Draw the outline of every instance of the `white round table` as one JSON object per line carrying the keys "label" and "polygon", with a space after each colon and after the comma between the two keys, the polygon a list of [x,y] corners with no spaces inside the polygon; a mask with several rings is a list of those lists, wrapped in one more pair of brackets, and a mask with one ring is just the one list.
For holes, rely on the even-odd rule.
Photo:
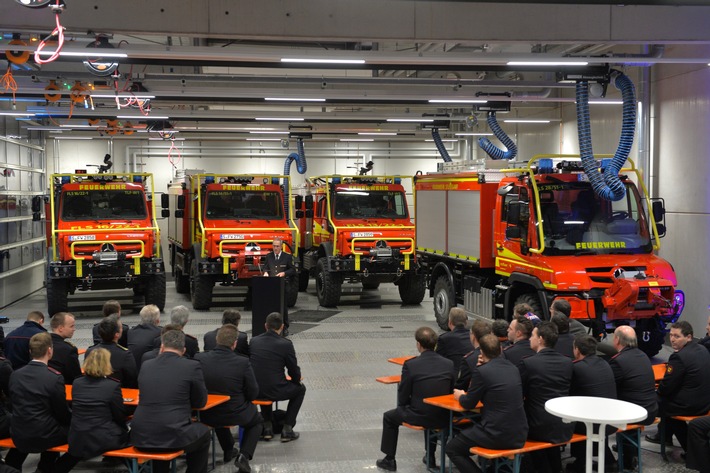
{"label": "white round table", "polygon": [[[628,423],[632,423],[646,419],[648,414],[646,409],[632,403],[615,399],[583,396],[568,396],[548,400],[545,404],[546,411],[561,418],[565,422],[583,422],[586,427],[587,440],[586,445],[586,466],[585,471],[589,473],[593,472],[592,464],[593,442],[599,442],[598,471],[603,472],[605,467],[605,458],[604,451],[606,435],[605,428],[609,425],[619,428],[625,427]],[[594,425],[599,425],[598,434],[594,433]]]}

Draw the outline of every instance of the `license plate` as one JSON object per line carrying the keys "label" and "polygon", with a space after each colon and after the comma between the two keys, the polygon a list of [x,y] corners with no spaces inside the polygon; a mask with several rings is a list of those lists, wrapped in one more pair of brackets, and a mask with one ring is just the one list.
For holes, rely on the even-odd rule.
{"label": "license plate", "polygon": [[244,235],[242,234],[220,234],[220,239],[223,240],[242,240],[244,239]]}

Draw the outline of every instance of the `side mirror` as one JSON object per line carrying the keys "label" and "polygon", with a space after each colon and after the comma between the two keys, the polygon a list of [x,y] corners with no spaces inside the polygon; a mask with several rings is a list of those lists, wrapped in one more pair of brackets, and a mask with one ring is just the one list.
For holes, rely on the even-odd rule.
{"label": "side mirror", "polygon": [[31,204],[31,208],[32,212],[41,212],[42,200],[42,196],[33,196],[32,199]]}
{"label": "side mirror", "polygon": [[305,196],[305,200],[306,206],[307,209],[312,208],[314,200],[313,199],[313,195],[311,194]]}
{"label": "side mirror", "polygon": [[32,221],[40,221],[41,219],[41,213],[39,212],[33,212],[32,215]]}
{"label": "side mirror", "polygon": [[175,211],[175,217],[178,218],[184,218],[184,210],[180,209]]}
{"label": "side mirror", "polygon": [[302,210],[296,210],[295,215],[296,218],[299,219],[304,217],[305,212]]}
{"label": "side mirror", "polygon": [[161,194],[161,206],[164,210],[165,209],[169,208],[169,194],[164,194]]}
{"label": "side mirror", "polygon": [[179,195],[177,198],[177,209],[182,210],[185,208],[185,196],[183,195]]}
{"label": "side mirror", "polygon": [[666,227],[665,225],[661,223],[657,223],[656,226],[656,230],[657,228],[659,238],[661,238],[665,236],[666,232]]}
{"label": "side mirror", "polygon": [[654,220],[657,222],[662,222],[664,218],[665,213],[664,202],[661,200],[654,200],[652,203],[652,209]]}
{"label": "side mirror", "polygon": [[512,183],[500,188],[498,188],[497,193],[498,195],[503,196],[507,195],[511,191],[516,187]]}
{"label": "side mirror", "polygon": [[302,207],[303,201],[303,196],[299,195],[296,195],[294,199],[294,205],[296,209],[300,209]]}
{"label": "side mirror", "polygon": [[521,214],[521,209],[522,205],[521,202],[511,202],[508,204],[507,215],[506,220],[509,224],[516,225],[520,222]]}
{"label": "side mirror", "polygon": [[308,208],[305,212],[305,217],[308,218],[313,218],[314,213],[313,210],[313,209]]}
{"label": "side mirror", "polygon": [[521,231],[520,227],[514,226],[510,226],[506,228],[506,232],[505,233],[506,239],[520,239],[521,237]]}
{"label": "side mirror", "polygon": [[168,218],[170,214],[169,209],[165,208],[164,207],[161,211],[161,217],[164,218]]}

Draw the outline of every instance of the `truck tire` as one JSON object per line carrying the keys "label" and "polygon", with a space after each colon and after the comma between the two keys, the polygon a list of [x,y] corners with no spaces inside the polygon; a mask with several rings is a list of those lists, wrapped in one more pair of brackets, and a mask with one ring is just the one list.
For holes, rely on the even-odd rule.
{"label": "truck tire", "polygon": [[159,273],[153,275],[146,279],[144,288],[145,300],[145,305],[154,304],[162,311],[164,310],[166,297],[166,273]]}
{"label": "truck tire", "polygon": [[424,285],[424,278],[417,274],[408,274],[402,278],[399,284],[399,296],[403,304],[419,304],[424,298],[424,293],[426,292],[426,288]]}
{"label": "truck tire", "polygon": [[656,318],[648,319],[637,320],[635,329],[637,337],[638,348],[644,352],[648,357],[652,357],[659,353],[665,341],[665,331]]}
{"label": "truck tire", "polygon": [[287,307],[291,307],[295,306],[298,298],[299,286],[299,282],[296,277],[292,277],[287,279],[285,286],[285,294]]}
{"label": "truck tire", "polygon": [[448,331],[449,330],[448,323],[449,313],[450,309],[457,306],[454,291],[449,279],[446,275],[442,275],[435,282],[433,299],[434,303],[434,313],[437,323],[441,329]]}
{"label": "truck tire", "polygon": [[192,305],[195,310],[206,310],[210,309],[213,287],[214,285],[213,281],[199,274],[197,268],[197,260],[194,258],[191,264],[190,291]]}
{"label": "truck tire", "polygon": [[50,279],[48,278],[46,286],[48,311],[50,317],[59,312],[64,312],[68,311],[68,280],[62,279]]}
{"label": "truck tire", "polygon": [[363,289],[368,290],[375,290],[379,288],[380,284],[380,282],[374,281],[362,281],[362,283]]}
{"label": "truck tire", "polygon": [[175,277],[175,284],[176,292],[180,294],[184,294],[190,292],[190,280],[188,275],[184,275],[181,269],[174,269]]}
{"label": "truck tire", "polygon": [[298,291],[303,292],[304,292],[308,289],[310,275],[308,270],[301,270],[298,275]]}
{"label": "truck tire", "polygon": [[528,304],[532,308],[534,313],[542,320],[544,320],[543,316],[544,312],[539,298],[538,296],[532,293],[524,293],[517,297],[514,305],[522,304],[523,303]]}
{"label": "truck tire", "polygon": [[319,259],[317,263],[316,286],[319,304],[324,307],[335,307],[339,302],[341,294],[341,283],[337,276],[328,271],[327,266],[327,258],[324,257]]}

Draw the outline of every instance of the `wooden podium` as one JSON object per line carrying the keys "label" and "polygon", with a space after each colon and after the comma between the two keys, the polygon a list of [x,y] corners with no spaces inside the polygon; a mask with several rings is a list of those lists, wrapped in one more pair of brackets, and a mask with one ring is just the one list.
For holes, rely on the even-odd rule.
{"label": "wooden podium", "polygon": [[252,282],[252,337],[261,334],[265,332],[264,324],[268,315],[273,312],[277,312],[281,314],[285,325],[287,326],[287,318],[288,316],[285,295],[285,286],[286,278],[278,277],[253,277]]}

